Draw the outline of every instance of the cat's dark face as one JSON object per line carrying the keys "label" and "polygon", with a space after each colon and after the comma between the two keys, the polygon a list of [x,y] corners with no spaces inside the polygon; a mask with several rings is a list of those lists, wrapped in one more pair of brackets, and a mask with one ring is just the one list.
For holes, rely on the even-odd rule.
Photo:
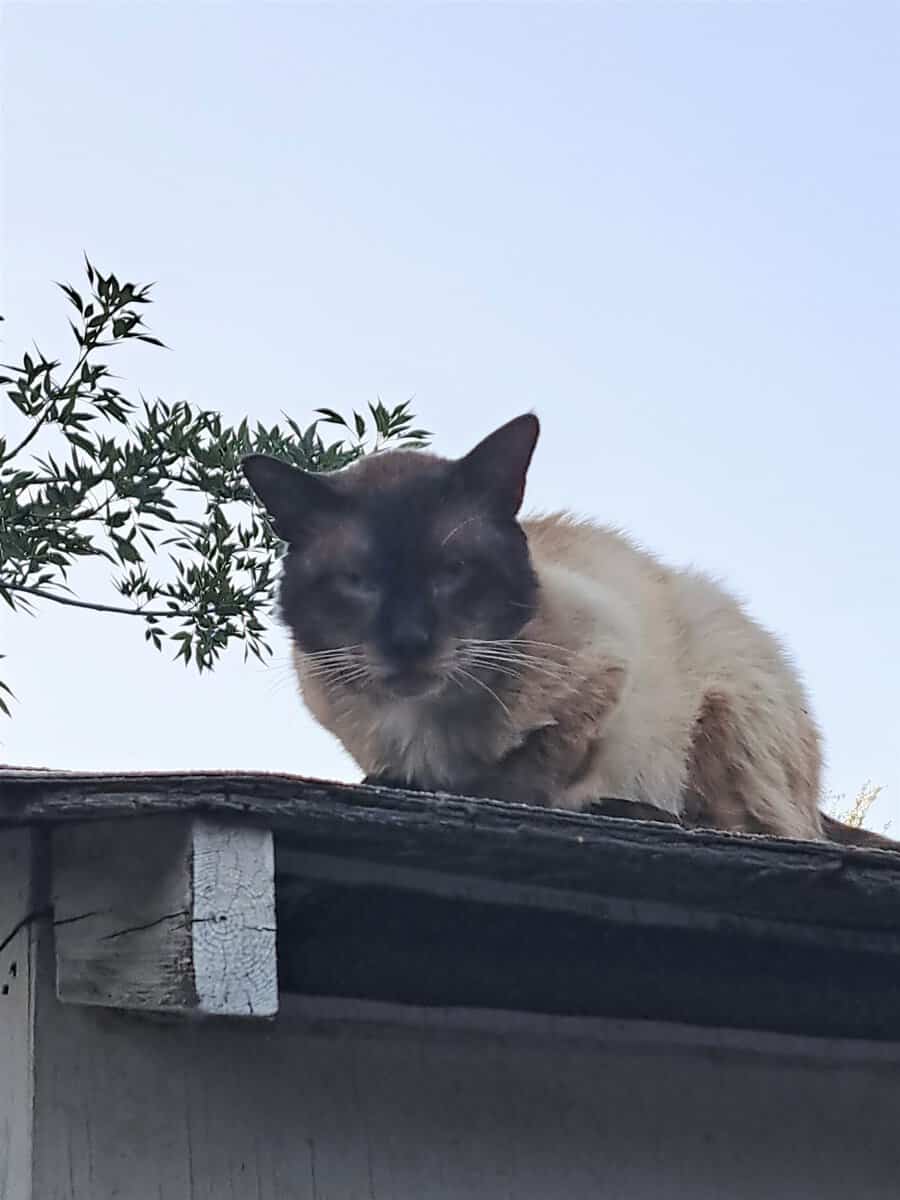
{"label": "cat's dark face", "polygon": [[334,688],[373,689],[397,696],[423,696],[466,689],[503,668],[497,642],[514,637],[535,611],[537,587],[524,534],[516,519],[522,499],[527,469],[539,431],[537,419],[528,414],[495,431],[462,460],[448,461],[420,451],[396,451],[370,456],[337,473],[313,476],[267,456],[251,456],[243,462],[247,478],[269,511],[276,531],[288,544],[280,592],[281,614],[310,673]]}

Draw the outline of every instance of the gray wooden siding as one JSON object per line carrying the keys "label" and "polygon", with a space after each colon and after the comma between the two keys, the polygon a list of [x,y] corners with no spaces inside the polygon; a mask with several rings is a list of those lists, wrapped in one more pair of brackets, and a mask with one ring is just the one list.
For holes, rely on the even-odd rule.
{"label": "gray wooden siding", "polygon": [[0,967],[14,984],[0,1002],[0,1200],[604,1200],[896,1200],[900,1186],[900,1045],[847,1042],[503,1013],[462,1013],[332,1001],[286,1000],[275,1022],[154,1018],[58,1001],[55,993],[53,933],[42,872],[29,879],[31,845],[41,839],[24,830],[0,835],[0,942],[31,912],[33,916],[0,955]]}
{"label": "gray wooden siding", "polygon": [[897,1055],[880,1046],[871,1057],[805,1058],[786,1051],[777,1039],[764,1048],[739,1051],[661,1031],[654,1042],[624,1039],[602,1026],[591,1036],[566,1036],[553,1021],[520,1022],[512,1034],[500,1013],[485,1028],[465,1028],[436,1014],[407,1014],[407,1025],[320,1021],[287,1013],[270,1029],[182,1022],[167,1024],[107,1011],[60,1005],[46,986],[38,1013],[34,1200],[557,1200],[803,1200],[896,1200],[900,1178],[900,1069]]}

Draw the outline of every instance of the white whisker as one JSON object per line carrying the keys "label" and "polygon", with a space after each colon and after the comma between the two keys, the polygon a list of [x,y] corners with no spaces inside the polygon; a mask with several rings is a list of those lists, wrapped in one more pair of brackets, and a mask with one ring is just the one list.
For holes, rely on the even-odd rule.
{"label": "white whisker", "polygon": [[570,677],[532,665],[525,665],[521,671],[517,671],[508,667],[507,665],[489,661],[468,658],[463,660],[466,666],[492,673],[496,673],[521,683],[530,675],[539,677],[560,685],[566,682]]}
{"label": "white whisker", "polygon": [[362,665],[354,668],[348,668],[341,672],[326,673],[318,677],[322,685],[328,689],[347,688],[359,683],[368,684],[371,680],[371,673],[367,666]]}
{"label": "white whisker", "polygon": [[320,679],[328,681],[339,681],[349,675],[361,671],[367,671],[367,668],[359,664],[346,664],[342,666],[337,666],[303,673],[302,677],[305,682]]}
{"label": "white whisker", "polygon": [[346,647],[337,652],[330,653],[330,657],[314,658],[310,665],[303,661],[301,665],[301,674],[304,681],[320,680],[327,686],[333,686],[352,683],[369,677],[370,671],[360,647]]}
{"label": "white whisker", "polygon": [[559,644],[520,638],[498,639],[488,639],[466,638],[460,640],[475,645],[506,647],[528,646],[552,649],[569,654],[578,654],[577,650]]}
{"label": "white whisker", "polygon": [[463,668],[456,666],[453,670],[453,675],[457,674],[461,675],[481,688],[491,696],[497,703],[511,721],[511,714],[508,708],[493,689],[492,689],[476,676],[464,670]]}
{"label": "white whisker", "polygon": [[471,647],[463,647],[467,652],[481,654],[487,657],[493,657],[523,662],[534,661],[532,662],[549,663],[558,666],[562,669],[568,669],[567,664],[558,662],[548,655],[537,655],[512,648],[479,646]]}
{"label": "white whisker", "polygon": [[509,664],[503,664],[481,659],[476,656],[466,655],[462,660],[465,666],[490,670],[509,678],[521,681],[524,677],[523,672],[514,670]]}
{"label": "white whisker", "polygon": [[507,667],[521,668],[523,672],[531,671],[561,680],[573,677],[576,673],[567,665],[558,663],[549,658],[503,649],[482,647],[471,648],[464,645],[459,650],[460,656],[470,663],[494,668]]}
{"label": "white whisker", "polygon": [[313,663],[330,661],[336,658],[348,657],[362,651],[362,643],[316,651],[297,651],[298,655],[303,661]]}

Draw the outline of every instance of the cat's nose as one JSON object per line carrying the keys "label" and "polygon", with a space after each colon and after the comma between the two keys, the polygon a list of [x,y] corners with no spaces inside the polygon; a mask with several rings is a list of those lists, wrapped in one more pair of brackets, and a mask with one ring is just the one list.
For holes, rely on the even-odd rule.
{"label": "cat's nose", "polygon": [[390,632],[389,642],[391,655],[396,660],[407,662],[422,658],[431,651],[433,644],[432,632],[424,622],[417,620],[405,620],[395,623]]}

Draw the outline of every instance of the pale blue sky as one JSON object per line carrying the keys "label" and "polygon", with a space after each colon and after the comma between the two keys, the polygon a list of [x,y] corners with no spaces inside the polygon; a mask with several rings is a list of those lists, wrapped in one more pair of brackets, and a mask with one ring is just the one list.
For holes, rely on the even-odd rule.
{"label": "pale blue sky", "polygon": [[[151,322],[174,353],[143,348],[118,361],[134,389],[273,421],[284,408],[304,422],[315,408],[409,398],[441,450],[457,454],[500,421],[533,406],[544,420],[528,498],[534,508],[565,507],[623,526],[669,561],[706,567],[748,600],[752,612],[785,638],[807,678],[828,743],[831,788],[852,793],[867,779],[887,785],[872,822],[900,818],[900,541],[898,311],[900,307],[900,5],[735,3],[341,8],[292,5],[5,5],[3,9],[3,298],[9,354],[35,336],[48,352],[66,348],[64,302],[50,281],[78,279],[81,248],[121,278],[159,280]],[[355,777],[354,769],[303,714],[287,676],[282,637],[275,671],[244,665],[236,651],[214,676],[200,680],[145,648],[138,623],[44,608],[37,620],[3,618],[7,673],[21,702],[0,735],[0,758],[71,767],[250,767]],[[104,577],[83,580],[100,595]]]}

